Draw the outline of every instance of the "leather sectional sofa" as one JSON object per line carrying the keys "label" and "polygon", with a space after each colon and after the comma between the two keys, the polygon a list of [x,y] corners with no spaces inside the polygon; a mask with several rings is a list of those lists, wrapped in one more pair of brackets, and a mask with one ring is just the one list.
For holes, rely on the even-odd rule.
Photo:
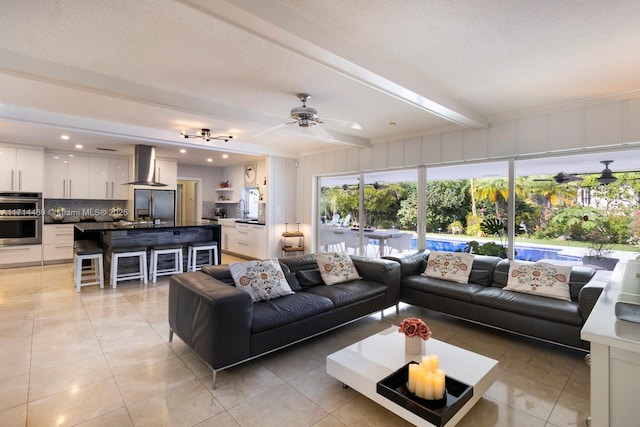
{"label": "leather sectional sofa", "polygon": [[323,283],[313,254],[279,259],[283,272],[294,294],[255,303],[248,293],[235,287],[229,265],[205,266],[201,271],[177,274],[170,278],[169,309],[170,341],[175,332],[213,371],[213,383],[215,388],[216,372],[330,330],[370,314],[404,302],[512,332],[580,349],[588,349],[588,343],[580,340],[580,332],[606,282],[594,279],[595,269],[578,266],[572,268],[569,286],[572,301],[568,301],[504,290],[508,278],[510,261],[496,257],[476,255],[473,259],[468,284],[462,284],[423,276],[429,251],[419,252],[375,259],[355,256],[350,256],[363,279],[329,286]]}
{"label": "leather sectional sofa", "polygon": [[400,265],[395,261],[352,256],[353,263],[362,279],[328,286],[323,283],[313,254],[279,259],[287,281],[296,293],[265,301],[253,302],[251,296],[243,290],[236,288],[228,265],[208,266],[199,271],[178,274],[171,277],[169,292],[169,311],[170,341],[174,333],[196,352],[201,359],[213,369],[213,384],[215,389],[216,371],[226,368],[319,334],[397,304],[400,291]]}
{"label": "leather sectional sofa", "polygon": [[507,283],[511,261],[496,257],[476,255],[473,260],[468,284],[461,284],[420,275],[426,268],[429,251],[421,251],[416,253],[383,257],[398,262],[401,266],[401,282],[400,301],[512,332],[580,349],[588,349],[590,344],[580,339],[580,331],[606,283],[593,279],[596,272],[592,267],[572,266],[569,283],[571,301],[563,300],[507,290],[503,289]]}

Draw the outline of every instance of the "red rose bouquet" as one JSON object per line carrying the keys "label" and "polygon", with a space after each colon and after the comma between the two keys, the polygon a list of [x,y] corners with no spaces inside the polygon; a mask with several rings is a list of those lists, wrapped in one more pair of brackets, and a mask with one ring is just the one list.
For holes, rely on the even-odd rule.
{"label": "red rose bouquet", "polygon": [[405,318],[401,323],[399,328],[399,332],[404,333],[408,337],[421,337],[424,341],[428,340],[431,334],[431,330],[426,324],[425,322],[418,318]]}

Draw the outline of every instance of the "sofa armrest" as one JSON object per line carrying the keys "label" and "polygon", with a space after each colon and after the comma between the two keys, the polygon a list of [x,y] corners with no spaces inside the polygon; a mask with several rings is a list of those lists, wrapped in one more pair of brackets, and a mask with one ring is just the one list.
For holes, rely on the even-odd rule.
{"label": "sofa armrest", "polygon": [[588,318],[603,290],[606,286],[612,272],[606,271],[597,271],[590,281],[585,284],[580,290],[578,296],[579,309],[584,323]]}
{"label": "sofa armrest", "polygon": [[246,359],[250,356],[251,329],[253,304],[251,297],[247,292],[222,282],[202,272],[189,272],[171,276],[169,292],[169,322],[171,330],[200,356],[208,364],[214,369],[222,368]]}
{"label": "sofa armrest", "polygon": [[427,259],[429,254],[429,250],[422,250],[417,252],[403,253],[384,256],[383,259],[391,260],[400,264],[401,270],[401,277],[404,277],[412,275],[419,275],[425,271]]}
{"label": "sofa armrest", "polygon": [[387,302],[388,306],[394,305],[399,301],[400,289],[400,278],[401,280],[400,266],[397,262],[390,260],[375,258],[371,258],[352,255],[351,257],[360,276],[366,280],[378,282],[383,284],[388,288],[387,293]]}

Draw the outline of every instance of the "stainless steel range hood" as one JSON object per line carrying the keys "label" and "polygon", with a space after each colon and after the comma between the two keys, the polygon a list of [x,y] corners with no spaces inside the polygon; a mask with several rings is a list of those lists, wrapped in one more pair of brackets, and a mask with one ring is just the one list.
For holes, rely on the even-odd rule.
{"label": "stainless steel range hood", "polygon": [[160,187],[168,186],[166,184],[159,183],[155,181],[155,165],[156,161],[155,148],[154,146],[140,145],[135,145],[135,151],[134,166],[135,180],[126,184],[133,185],[142,185]]}

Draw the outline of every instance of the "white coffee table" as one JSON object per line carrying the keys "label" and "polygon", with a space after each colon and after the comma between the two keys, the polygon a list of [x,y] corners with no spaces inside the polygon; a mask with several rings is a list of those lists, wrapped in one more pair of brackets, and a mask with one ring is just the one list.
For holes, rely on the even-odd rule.
{"label": "white coffee table", "polygon": [[[398,327],[393,326],[383,331],[327,356],[326,365],[327,373],[343,383],[413,424],[419,426],[432,426],[434,425],[376,392],[377,383],[412,360],[419,361],[421,357],[406,354],[404,348],[404,335],[398,332]],[[447,375],[473,387],[473,395],[449,421],[446,426],[455,426],[482,396],[496,379],[498,361],[431,338],[426,343],[425,354],[438,354],[441,368],[445,370]]]}

